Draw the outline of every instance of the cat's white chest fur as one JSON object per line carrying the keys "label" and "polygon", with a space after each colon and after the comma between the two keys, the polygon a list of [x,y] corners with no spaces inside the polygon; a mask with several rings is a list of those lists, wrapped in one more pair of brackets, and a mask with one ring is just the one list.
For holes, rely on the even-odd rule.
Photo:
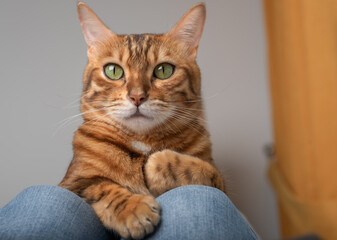
{"label": "cat's white chest fur", "polygon": [[144,142],[136,141],[132,141],[131,144],[132,148],[137,151],[140,152],[144,153],[142,154],[148,154],[146,153],[150,152],[151,148],[150,146],[143,143]]}

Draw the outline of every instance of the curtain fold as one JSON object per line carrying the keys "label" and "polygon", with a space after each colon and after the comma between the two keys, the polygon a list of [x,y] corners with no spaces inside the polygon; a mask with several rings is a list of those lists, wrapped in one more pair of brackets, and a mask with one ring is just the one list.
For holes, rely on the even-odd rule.
{"label": "curtain fold", "polygon": [[275,145],[275,162],[270,163],[269,176],[277,195],[283,237],[288,237],[310,232],[315,232],[325,239],[337,239],[337,0],[264,0],[268,42],[269,62],[269,70]]}

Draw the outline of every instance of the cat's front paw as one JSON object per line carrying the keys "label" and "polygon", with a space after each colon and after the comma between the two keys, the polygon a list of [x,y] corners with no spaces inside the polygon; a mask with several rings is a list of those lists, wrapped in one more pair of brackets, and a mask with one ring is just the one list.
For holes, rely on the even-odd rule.
{"label": "cat's front paw", "polygon": [[209,163],[198,158],[185,154],[181,154],[171,150],[164,150],[150,155],[144,167],[144,172],[147,185],[150,191],[154,196],[158,196],[169,190],[179,186],[188,185],[204,185],[214,187],[224,191],[224,184],[220,173]]}
{"label": "cat's front paw", "polygon": [[121,209],[117,210],[117,218],[118,222],[115,227],[118,233],[124,238],[129,239],[127,238],[139,239],[152,232],[160,220],[160,207],[153,197],[135,194],[128,199],[125,204]]}
{"label": "cat's front paw", "polygon": [[177,153],[171,150],[164,150],[157,152],[153,153],[148,159],[144,167],[145,178],[150,191],[154,196],[158,196],[169,190],[170,190],[178,186],[179,179],[177,173],[177,166],[179,166],[181,160],[177,154]]}

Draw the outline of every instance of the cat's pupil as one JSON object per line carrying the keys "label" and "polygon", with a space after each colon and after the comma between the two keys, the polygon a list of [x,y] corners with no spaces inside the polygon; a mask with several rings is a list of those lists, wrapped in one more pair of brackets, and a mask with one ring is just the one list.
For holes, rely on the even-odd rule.
{"label": "cat's pupil", "polygon": [[112,71],[115,76],[115,67],[113,66],[109,66],[109,71]]}

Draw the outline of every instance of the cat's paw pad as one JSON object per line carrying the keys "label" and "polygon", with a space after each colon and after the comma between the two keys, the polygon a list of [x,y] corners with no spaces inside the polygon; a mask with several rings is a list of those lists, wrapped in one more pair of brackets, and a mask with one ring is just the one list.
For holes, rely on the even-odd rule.
{"label": "cat's paw pad", "polygon": [[119,227],[119,234],[124,238],[129,238],[138,239],[142,238],[153,231],[155,226],[159,223],[160,219],[160,207],[153,197],[149,196],[137,195],[133,195],[128,201],[124,209],[119,213],[118,218],[122,223]]}

